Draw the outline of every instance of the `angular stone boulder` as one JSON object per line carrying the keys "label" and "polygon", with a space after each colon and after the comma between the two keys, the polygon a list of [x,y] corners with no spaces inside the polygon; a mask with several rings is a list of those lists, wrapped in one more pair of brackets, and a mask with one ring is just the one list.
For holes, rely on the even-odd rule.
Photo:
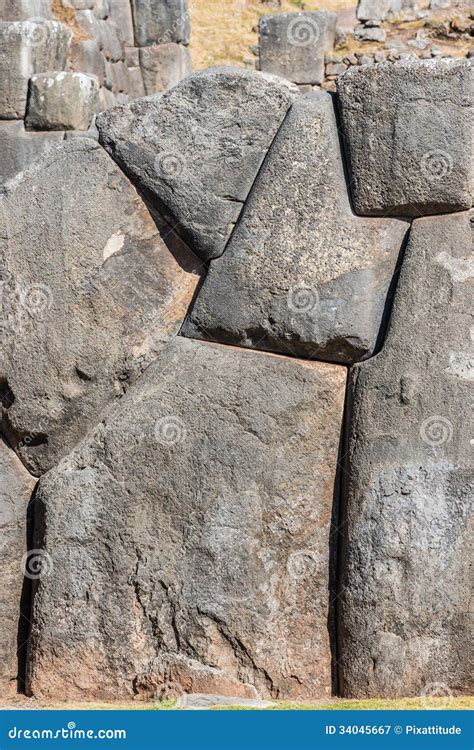
{"label": "angular stone boulder", "polygon": [[190,35],[190,28],[188,8],[188,0],[131,0],[133,16],[135,39],[135,44],[140,47],[174,42],[188,44]]}
{"label": "angular stone boulder", "polygon": [[146,96],[165,91],[174,86],[191,73],[192,67],[191,58],[188,48],[180,44],[168,43],[151,47],[141,48],[139,57]]}
{"label": "angular stone boulder", "polygon": [[321,84],[325,77],[325,52],[332,50],[334,46],[337,14],[330,12],[300,12],[298,13],[277,14],[261,17],[259,23],[259,48],[260,70],[280,76],[298,84]]}
{"label": "angular stone boulder", "polygon": [[395,215],[418,216],[470,209],[473,183],[473,151],[471,147],[473,123],[472,70],[467,60],[412,60],[351,68],[337,80],[344,138],[346,143],[355,211],[363,215]]}
{"label": "angular stone boulder", "polygon": [[88,130],[92,122],[97,107],[99,90],[99,82],[97,78],[83,73],[63,72],[50,72],[32,76],[30,80],[27,110],[25,123],[27,128],[39,130]]}
{"label": "angular stone boulder", "polygon": [[347,449],[348,461],[344,475],[343,553],[341,563],[339,648],[341,688],[346,697],[385,697],[430,695],[437,687],[445,692],[471,694],[474,686],[465,648],[470,639],[470,597],[469,548],[472,531],[470,508],[474,492],[472,446],[469,419],[473,406],[474,352],[472,338],[473,251],[469,212],[415,220],[394,304],[390,330],[382,352],[370,361],[356,366],[351,373],[349,392],[350,422]]}
{"label": "angular stone boulder", "polygon": [[[36,482],[28,473],[12,450],[0,439],[0,557],[2,574],[0,584],[0,696],[4,697],[17,692],[17,680],[19,676],[19,656],[24,646],[23,639],[18,635],[25,630],[22,626],[21,603],[24,580],[24,556],[27,550],[27,508]],[[34,555],[30,555],[30,560],[34,568]]]}
{"label": "angular stone boulder", "polygon": [[41,480],[35,515],[35,545],[52,556],[52,574],[38,582],[33,607],[27,682],[30,695],[81,698],[166,694],[166,689],[209,692],[231,695],[297,697],[329,696],[331,689],[331,659],[328,628],[331,517],[346,378],[345,368],[186,340],[178,336],[84,442]]}
{"label": "angular stone boulder", "polygon": [[68,51],[72,36],[71,31],[60,22],[37,19],[22,22],[0,23],[0,119],[22,119],[25,114],[29,78],[34,74],[50,70],[63,70],[66,65]]}
{"label": "angular stone boulder", "polygon": [[409,226],[408,222],[391,219],[364,219],[354,216],[348,198],[332,96],[326,93],[314,92],[298,99],[291,109],[272,146],[256,181],[225,254],[213,262],[184,328],[185,335],[323,360],[347,363],[366,358],[374,352],[385,321],[391,286],[405,235]]}
{"label": "angular stone boulder", "polygon": [[50,468],[85,435],[108,402],[122,395],[129,383],[134,381],[180,327],[198,280],[197,260],[167,228],[154,219],[125,176],[97,143],[88,138],[74,138],[51,151],[6,185],[0,204],[0,265],[7,278],[3,290],[3,343],[0,355],[0,378],[8,385],[9,398],[3,400],[2,427],[14,449],[35,476]]}
{"label": "angular stone boulder", "polygon": [[188,77],[182,83],[163,95],[136,101],[103,114],[97,120],[101,143],[120,165],[151,198],[176,230],[197,254],[206,261],[222,254],[267,151],[292,102],[298,95],[297,88],[276,78],[234,68],[212,68]]}
{"label": "angular stone boulder", "polygon": [[25,129],[23,120],[0,121],[0,183],[6,182],[28,166],[42,155],[43,151],[61,142],[63,138],[63,132],[39,132],[29,131]]}

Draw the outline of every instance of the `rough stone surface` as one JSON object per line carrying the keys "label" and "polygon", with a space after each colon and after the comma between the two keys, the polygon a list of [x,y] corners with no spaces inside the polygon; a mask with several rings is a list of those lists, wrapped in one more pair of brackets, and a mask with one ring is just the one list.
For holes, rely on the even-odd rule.
{"label": "rough stone surface", "polygon": [[168,43],[140,49],[139,57],[145,91],[149,95],[164,91],[174,86],[191,73],[192,67],[191,58],[188,48],[180,44]]}
{"label": "rough stone surface", "polygon": [[389,219],[361,219],[352,213],[346,187],[333,102],[330,93],[314,92],[299,99],[293,106],[277,136],[256,181],[224,256],[212,262],[206,279],[184,328],[186,335],[314,358],[346,363],[365,358],[373,353],[380,332],[392,280],[408,225],[405,221]]}
{"label": "rough stone surface", "polygon": [[236,696],[226,696],[198,693],[193,694],[186,694],[180,697],[177,702],[176,707],[189,710],[202,710],[220,707],[236,707],[266,709],[275,705],[270,701],[266,701],[255,699],[247,699]]}
{"label": "rough stone surface", "polygon": [[[41,480],[35,515],[35,544],[52,556],[52,575],[38,581],[33,607],[27,689],[35,696],[124,696],[139,692],[144,673],[159,673],[161,662],[182,659],[182,672],[214,671],[233,697],[239,682],[249,697],[278,695],[297,698],[331,694],[331,661],[328,630],[329,540],[346,375],[344,368],[176,338],[82,444]],[[167,685],[152,684],[155,695]],[[190,691],[221,693],[218,689]]]}
{"label": "rough stone surface", "polygon": [[260,70],[281,76],[298,84],[321,84],[324,80],[324,59],[325,51],[332,49],[334,45],[337,14],[326,12],[303,12],[263,16],[259,23],[259,44]]}
{"label": "rough stone surface", "polygon": [[43,17],[52,20],[51,0],[0,0],[0,21],[23,21],[33,18],[37,19]]}
{"label": "rough stone surface", "polygon": [[190,28],[187,0],[131,0],[133,15],[135,35],[135,44],[139,47],[173,42],[186,44],[189,42]]}
{"label": "rough stone surface", "polygon": [[63,138],[63,134],[59,132],[34,132],[25,130],[23,120],[0,122],[0,183],[4,183],[16,175],[39,157],[45,149],[61,142]]}
{"label": "rough stone surface", "polygon": [[345,696],[375,697],[414,696],[439,685],[443,690],[472,694],[472,673],[466,651],[470,636],[470,582],[468,566],[470,504],[474,493],[472,453],[468,415],[472,414],[474,362],[472,301],[474,277],[472,235],[468,212],[415,220],[395,300],[390,330],[382,352],[370,361],[354,367],[350,381],[350,422],[345,476],[345,536],[341,585],[342,611],[339,635],[342,687]]}
{"label": "rough stone surface", "polygon": [[18,663],[17,642],[20,620],[20,608],[23,585],[23,577],[22,561],[27,549],[27,507],[33,491],[35,480],[30,476],[14,453],[0,438],[0,557],[2,574],[0,581],[0,694],[4,697],[17,691]]}
{"label": "rough stone surface", "polygon": [[267,151],[292,102],[298,95],[297,88],[279,79],[244,70],[229,68],[212,68],[193,75],[165,94],[136,101],[103,114],[97,121],[102,144],[130,176],[147,191],[171,224],[197,254],[205,261],[221,255]]}
{"label": "rough stone surface", "polygon": [[97,78],[83,73],[63,72],[48,72],[30,77],[29,94],[25,123],[28,128],[39,130],[88,130],[91,124],[97,107],[99,90],[99,82]]}
{"label": "rough stone surface", "polygon": [[2,426],[9,440],[31,472],[38,474],[48,469],[72,448],[94,423],[104,406],[128,387],[180,326],[198,280],[193,256],[171,233],[162,240],[160,230],[131,184],[100,146],[89,138],[75,138],[59,146],[6,185],[1,205],[0,262],[7,276],[3,297],[4,338],[0,359],[0,378],[6,382]]}
{"label": "rough stone surface", "polygon": [[109,4],[109,10],[108,17],[116,26],[119,30],[122,39],[127,47],[133,47],[134,43],[134,35],[132,9],[130,0],[112,0]]}
{"label": "rough stone surface", "polygon": [[[394,0],[359,0],[357,11],[357,18],[362,21],[375,20],[381,21],[386,19],[394,4]],[[401,5],[400,0],[398,0],[398,4]]]}
{"label": "rough stone surface", "polygon": [[27,100],[28,82],[31,75],[49,70],[63,70],[66,65],[68,50],[72,35],[69,29],[59,22],[35,20],[32,21],[0,23],[0,119],[19,119],[24,118]]}
{"label": "rough stone surface", "polygon": [[71,65],[74,70],[91,75],[95,75],[98,79],[101,86],[104,85],[105,69],[105,62],[97,41],[90,39],[73,42],[71,48]]}
{"label": "rough stone surface", "polygon": [[473,176],[472,135],[472,73],[468,60],[413,60],[352,68],[337,80],[343,127],[352,179],[353,198],[356,212],[365,215],[398,215],[417,216],[447,212],[470,208]]}

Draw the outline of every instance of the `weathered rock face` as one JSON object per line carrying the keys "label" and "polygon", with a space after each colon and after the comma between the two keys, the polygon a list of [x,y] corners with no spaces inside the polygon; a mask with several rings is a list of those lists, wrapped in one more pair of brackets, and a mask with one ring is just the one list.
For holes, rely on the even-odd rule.
{"label": "weathered rock face", "polygon": [[263,16],[259,21],[259,46],[260,70],[280,76],[299,84],[318,84],[323,82],[325,74],[324,57],[326,52],[334,47],[337,14],[325,12],[303,12]]}
{"label": "weathered rock face", "polygon": [[342,690],[345,696],[417,696],[436,682],[452,690],[472,692],[472,675],[465,648],[469,640],[469,505],[473,495],[472,448],[466,416],[472,412],[473,396],[472,293],[473,289],[472,236],[468,213],[415,220],[399,284],[389,334],[382,352],[371,361],[355,367],[350,380],[351,419],[345,477],[345,537],[341,583],[342,609],[339,636]]}
{"label": "weathered rock face", "polygon": [[207,260],[221,255],[267,151],[289,107],[298,94],[296,87],[278,79],[247,71],[229,68],[213,68],[191,76],[164,95],[136,101],[100,115],[97,122],[102,144],[130,176],[147,191],[176,230],[202,259]]}
{"label": "weathered rock face", "polygon": [[184,78],[191,73],[192,66],[190,54],[188,48],[183,45],[172,43],[167,43],[141,49],[139,57],[145,91],[148,96],[157,92],[166,90],[176,85]]}
{"label": "weathered rock face", "polygon": [[35,132],[25,130],[23,119],[0,123],[0,183],[3,183],[17,174],[38,158],[45,149],[60,143],[63,139],[63,132]]}
{"label": "weathered rock face", "polygon": [[353,216],[347,192],[332,97],[326,93],[316,92],[297,99],[277,136],[256,181],[224,256],[212,262],[209,272],[184,328],[186,335],[313,358],[346,363],[365,358],[373,353],[380,333],[390,287],[408,225],[405,221],[364,219]]}
{"label": "weathered rock face", "polygon": [[472,137],[472,72],[468,60],[409,60],[394,65],[390,63],[353,68],[338,79],[338,84],[344,137],[347,145],[355,211],[363,215],[399,215],[416,216],[470,209],[473,176]]}
{"label": "weathered rock face", "polygon": [[0,0],[0,17],[1,21],[21,21],[31,19],[37,19],[43,17],[52,19],[51,0]]}
{"label": "weathered rock face", "polygon": [[66,67],[67,54],[72,35],[69,29],[61,23],[38,19],[29,21],[5,23],[0,23],[0,119],[19,119],[24,118],[27,100],[28,82],[31,75],[50,70],[62,70]]}
{"label": "weathered rock face", "polygon": [[97,106],[99,90],[99,83],[98,78],[80,73],[52,72],[33,76],[30,80],[29,89],[28,109],[25,123],[28,128],[40,130],[89,130]]}
{"label": "weathered rock face", "polygon": [[0,438],[0,557],[2,574],[0,585],[0,694],[3,696],[16,692],[18,671],[18,648],[17,637],[19,629],[20,607],[24,577],[22,561],[27,549],[27,507],[33,491],[35,481],[24,468],[19,460],[6,444]]}
{"label": "weathered rock face", "polygon": [[328,614],[329,542],[333,497],[346,376],[346,369],[176,338],[82,444],[41,480],[35,515],[36,545],[51,554],[52,573],[39,581],[34,602],[28,673],[29,692],[48,697],[119,696],[160,691],[169,674],[195,688],[208,678],[207,691],[236,695],[236,684],[250,697],[256,693],[296,697],[330,694],[331,662],[327,622]]}
{"label": "weathered rock face", "polygon": [[101,409],[127,386],[151,361],[180,326],[198,279],[193,256],[171,232],[166,238],[168,249],[152,216],[123,174],[97,143],[89,139],[76,138],[57,147],[8,184],[0,206],[2,214],[0,242],[1,269],[4,274],[3,305],[4,336],[0,360],[0,377],[7,382],[3,406],[3,428],[23,461],[35,475],[48,469],[72,448],[97,419]]}
{"label": "weathered rock face", "polygon": [[142,47],[155,44],[174,42],[187,44],[189,40],[190,28],[187,0],[132,0],[132,5],[136,45]]}

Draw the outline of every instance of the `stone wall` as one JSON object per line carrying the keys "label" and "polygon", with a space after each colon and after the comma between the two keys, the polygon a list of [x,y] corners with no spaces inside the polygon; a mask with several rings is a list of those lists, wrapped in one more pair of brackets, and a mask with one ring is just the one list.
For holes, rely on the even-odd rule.
{"label": "stone wall", "polygon": [[[469,636],[469,504],[472,497],[472,448],[466,419],[472,404],[472,80],[467,60],[407,61],[352,68],[339,79],[337,96],[320,90],[301,96],[296,86],[281,78],[233,68],[210,69],[193,75],[166,93],[124,103],[97,116],[99,141],[77,137],[54,147],[5,186],[0,199],[2,433],[0,515],[3,536],[0,629],[1,690],[5,693],[19,685],[31,696],[51,700],[139,699],[176,697],[183,693],[307,700],[330,696],[449,696],[473,690],[464,648]],[[18,612],[25,623],[16,653]]]}
{"label": "stone wall", "polygon": [[0,0],[0,184],[23,168],[45,148],[76,131],[88,131],[92,137],[97,137],[94,125],[95,114],[134,98],[163,91],[177,83],[192,71],[188,48],[189,24],[187,0],[146,0],[57,0],[53,4],[48,0]]}

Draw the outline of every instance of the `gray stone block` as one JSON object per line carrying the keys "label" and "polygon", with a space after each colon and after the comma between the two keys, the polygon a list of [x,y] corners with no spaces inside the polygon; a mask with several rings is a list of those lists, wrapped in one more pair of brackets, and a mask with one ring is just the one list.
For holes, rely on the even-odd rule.
{"label": "gray stone block", "polygon": [[134,34],[132,10],[130,0],[111,0],[109,8],[109,18],[116,26],[126,47],[133,47],[134,43]]}
{"label": "gray stone block", "polygon": [[139,47],[168,43],[189,43],[190,29],[188,6],[188,0],[131,0],[133,14],[135,41],[135,45]]}
{"label": "gray stone block", "polygon": [[[22,593],[25,571],[31,578],[35,576],[41,568],[42,563],[47,564],[47,557],[40,551],[32,550],[27,557],[27,509],[35,484],[34,478],[30,476],[12,450],[0,439],[0,562],[2,573],[0,581],[0,690],[3,699],[14,696],[18,690],[17,684],[19,655],[18,648],[24,649],[28,634],[28,628],[22,628],[21,642],[18,642]],[[0,297],[4,282],[0,280]]]}
{"label": "gray stone block", "polygon": [[32,19],[46,18],[52,20],[51,0],[0,0],[0,21],[22,21]]}
{"label": "gray stone block", "polygon": [[211,669],[221,688],[206,691],[237,696],[236,685],[250,697],[313,698],[331,694],[331,657],[328,631],[330,559],[329,543],[346,376],[345,368],[196,342],[177,337],[117,405],[103,414],[101,425],[56,468],[41,479],[35,515],[35,545],[52,556],[52,573],[38,588],[33,605],[28,674],[28,692],[45,698],[126,697],[143,693],[160,695],[170,680],[169,662],[181,662],[181,671],[171,677],[178,695],[189,690],[193,672]]}
{"label": "gray stone block", "polygon": [[25,130],[23,120],[0,121],[0,185],[13,177],[41,156],[44,150],[61,142],[64,134],[57,132],[35,132]]}
{"label": "gray stone block", "polygon": [[104,407],[123,392],[145,369],[181,325],[198,280],[196,260],[171,231],[151,215],[128,180],[100,146],[89,138],[72,138],[5,185],[0,205],[2,230],[0,252],[2,266],[9,275],[10,285],[3,290],[4,316],[7,322],[0,354],[0,381],[6,381],[15,398],[2,408],[2,429],[20,457],[35,475],[46,471],[71,449],[95,423]]}
{"label": "gray stone block", "polygon": [[91,39],[74,42],[71,47],[71,57],[70,55],[71,66],[74,71],[96,76],[101,86],[104,85],[105,75],[105,69],[104,58],[100,50],[98,42]]}
{"label": "gray stone block", "polygon": [[334,45],[337,14],[327,12],[301,12],[263,16],[259,23],[259,48],[260,70],[266,72],[281,76],[298,84],[321,84],[324,80],[324,53],[333,49]]}
{"label": "gray stone block", "polygon": [[85,32],[97,41],[101,50],[108,60],[116,62],[124,59],[125,55],[124,49],[124,45],[119,32],[115,25],[111,22],[99,19],[92,10],[83,10],[76,13],[76,19],[78,23]]}
{"label": "gray stone block", "polygon": [[170,43],[140,49],[139,57],[145,91],[146,95],[162,92],[174,86],[191,73],[192,68],[191,57],[188,48],[180,44]]}
{"label": "gray stone block", "polygon": [[347,191],[333,100],[329,93],[315,92],[298,99],[294,104],[273,143],[252,190],[224,255],[213,262],[183,330],[186,335],[311,358],[347,363],[366,358],[374,353],[384,323],[389,293],[405,235],[409,227],[408,222],[388,219],[363,219],[353,215]]}
{"label": "gray stone block", "polygon": [[472,447],[469,419],[473,409],[472,281],[473,277],[472,231],[468,212],[420,219],[414,222],[398,286],[389,333],[380,355],[354,368],[350,376],[347,460],[344,475],[343,553],[341,566],[339,650],[342,692],[347,697],[396,697],[432,695],[471,694],[474,686],[466,649],[472,627],[469,611],[472,583],[469,568],[469,549],[472,542],[471,504],[474,493]]}
{"label": "gray stone block", "polygon": [[99,89],[99,83],[96,77],[81,73],[60,71],[44,73],[32,76],[30,80],[28,102],[25,123],[27,128],[39,130],[89,130],[97,106]]}
{"label": "gray stone block", "polygon": [[416,216],[468,209],[471,205],[473,169],[472,134],[472,71],[467,60],[407,60],[402,62],[352,68],[337,80],[343,128],[352,180],[353,197],[356,212],[365,215],[399,215]]}
{"label": "gray stone block", "polygon": [[70,30],[62,24],[54,21],[36,20],[22,22],[0,23],[0,119],[22,119],[25,114],[29,79],[31,75],[49,70],[62,70],[66,67],[67,55],[72,35]]}
{"label": "gray stone block", "polygon": [[227,68],[211,68],[191,76],[165,94],[136,101],[101,116],[97,122],[102,144],[123,168],[148,194],[193,250],[204,260],[219,256],[223,251],[267,151],[291,103],[298,95],[297,88],[277,78],[239,69]]}

